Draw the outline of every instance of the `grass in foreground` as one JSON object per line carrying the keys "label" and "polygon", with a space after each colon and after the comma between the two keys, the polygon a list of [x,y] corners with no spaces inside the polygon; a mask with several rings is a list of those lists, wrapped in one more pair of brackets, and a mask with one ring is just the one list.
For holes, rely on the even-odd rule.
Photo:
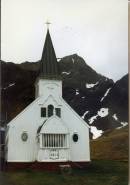
{"label": "grass in foreground", "polygon": [[67,175],[63,174],[60,172],[53,172],[37,171],[27,170],[23,171],[9,172],[5,174],[8,179],[10,182],[10,184],[17,185],[127,185],[128,183],[128,162],[124,161],[113,161],[99,160],[95,160],[94,162],[93,160],[89,168],[85,170],[75,169],[72,170],[72,174],[71,175]]}

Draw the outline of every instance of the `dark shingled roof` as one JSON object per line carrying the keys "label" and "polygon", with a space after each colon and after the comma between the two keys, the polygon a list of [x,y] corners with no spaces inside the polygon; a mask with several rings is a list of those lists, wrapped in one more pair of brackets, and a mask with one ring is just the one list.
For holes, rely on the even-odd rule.
{"label": "dark shingled roof", "polygon": [[52,42],[51,37],[49,31],[49,30],[48,28],[47,32],[44,46],[41,60],[40,65],[40,77],[48,79],[59,79],[59,75],[58,64],[56,56]]}

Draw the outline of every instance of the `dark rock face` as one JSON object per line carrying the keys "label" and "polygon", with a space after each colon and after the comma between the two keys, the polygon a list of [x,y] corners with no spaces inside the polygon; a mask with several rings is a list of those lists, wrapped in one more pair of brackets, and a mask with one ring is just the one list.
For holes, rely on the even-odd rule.
{"label": "dark rock face", "polygon": [[19,68],[16,64],[10,63],[1,62],[1,84],[2,88],[1,93],[2,96],[1,101],[2,115],[1,113],[2,120],[5,120],[5,117],[7,117],[7,121],[9,121],[12,119],[19,113],[29,104],[34,100],[34,84],[36,76],[36,72],[23,70],[24,69]]}
{"label": "dark rock face", "polygon": [[87,65],[83,59],[76,54],[62,58],[60,62],[59,63],[61,73],[63,80],[63,81],[67,87],[85,89],[85,84],[88,83],[95,83],[99,80],[101,79],[105,79],[106,78],[97,73],[91,67]]}
{"label": "dark rock face", "polygon": [[[121,122],[128,122],[128,74],[121,79],[115,83],[111,80],[99,74],[86,64],[84,60],[76,54],[62,58],[59,62],[59,67],[63,82],[63,97],[74,110],[89,124],[97,127],[98,129],[105,130],[121,126]],[[26,62],[21,64],[7,63],[1,61],[1,67],[2,75],[1,73],[2,81],[2,92],[1,90],[2,98],[2,103],[1,101],[2,108],[2,112],[1,116],[4,121],[7,117],[7,121],[9,121],[15,117],[19,113],[28,105],[35,99],[35,89],[34,85],[39,69],[39,62],[32,62],[34,63]],[[103,107],[105,111],[108,109],[108,114],[102,115],[98,115],[98,113]],[[118,119],[118,120],[113,117],[115,113]],[[97,117],[91,121],[94,116]]]}
{"label": "dark rock face", "polygon": [[128,74],[126,75],[115,83],[113,86],[113,87],[110,92],[106,98],[107,99],[104,99],[103,105],[107,105],[111,110],[113,113],[117,113],[118,119],[119,117],[120,121],[122,121],[128,122]]}

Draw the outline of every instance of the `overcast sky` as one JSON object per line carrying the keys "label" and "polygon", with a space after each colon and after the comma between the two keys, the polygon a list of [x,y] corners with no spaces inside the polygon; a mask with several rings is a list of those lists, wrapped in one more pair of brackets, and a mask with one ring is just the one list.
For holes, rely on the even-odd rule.
{"label": "overcast sky", "polygon": [[34,62],[39,60],[41,57],[46,31],[46,27],[45,23],[48,19],[52,23],[50,27],[50,31],[57,57],[59,58],[76,53],[85,59],[86,63],[98,72],[116,81],[126,74],[128,70],[128,5],[127,0],[2,0],[2,20],[1,24],[2,28],[1,41],[1,59],[8,62],[20,63],[26,61]]}

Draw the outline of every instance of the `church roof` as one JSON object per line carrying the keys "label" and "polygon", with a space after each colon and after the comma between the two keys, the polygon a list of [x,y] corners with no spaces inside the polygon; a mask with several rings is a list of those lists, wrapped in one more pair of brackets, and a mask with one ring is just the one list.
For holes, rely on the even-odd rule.
{"label": "church roof", "polygon": [[45,41],[43,50],[42,57],[40,63],[40,77],[48,79],[58,79],[59,77],[58,63],[57,60],[54,48],[52,42],[51,37],[49,31],[49,30],[48,28]]}

